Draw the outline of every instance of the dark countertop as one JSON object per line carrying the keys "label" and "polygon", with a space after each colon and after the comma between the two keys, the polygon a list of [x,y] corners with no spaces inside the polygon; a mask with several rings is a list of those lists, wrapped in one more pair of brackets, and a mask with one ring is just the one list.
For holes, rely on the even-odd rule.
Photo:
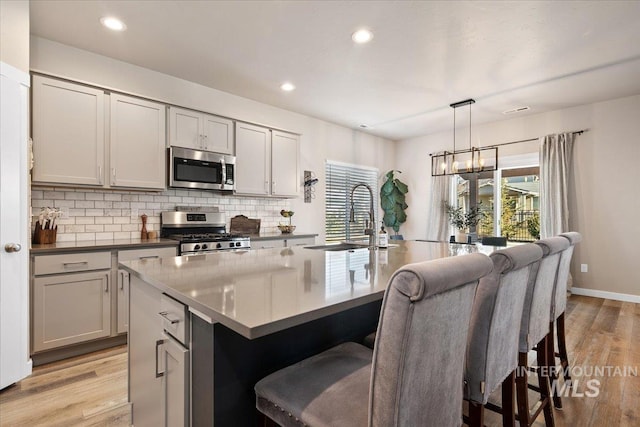
{"label": "dark countertop", "polygon": [[278,231],[274,232],[264,232],[257,234],[249,234],[248,236],[252,241],[256,241],[278,239],[283,240],[287,239],[304,238],[312,237],[316,237],[319,235],[316,233],[292,233],[284,234]]}
{"label": "dark countertop", "polygon": [[60,242],[49,244],[32,244],[30,252],[37,255],[58,253],[71,252],[100,250],[123,249],[137,249],[159,247],[165,247],[178,246],[179,242],[175,240],[163,238],[145,240],[137,239],[98,240],[79,241],[69,242]]}

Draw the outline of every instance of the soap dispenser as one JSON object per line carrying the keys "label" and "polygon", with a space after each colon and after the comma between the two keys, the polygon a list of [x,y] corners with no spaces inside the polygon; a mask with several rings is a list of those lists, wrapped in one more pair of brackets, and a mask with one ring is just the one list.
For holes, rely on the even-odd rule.
{"label": "soap dispenser", "polygon": [[384,227],[384,223],[382,223],[381,228],[378,235],[378,247],[381,248],[387,248],[388,246],[388,234],[385,229]]}

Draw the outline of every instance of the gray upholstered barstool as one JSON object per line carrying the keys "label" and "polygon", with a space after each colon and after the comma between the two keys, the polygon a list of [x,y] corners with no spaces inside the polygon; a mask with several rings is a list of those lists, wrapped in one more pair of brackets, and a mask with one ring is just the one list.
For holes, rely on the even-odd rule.
{"label": "gray upholstered barstool", "polygon": [[[581,234],[577,232],[569,232],[558,235],[569,240],[569,247],[561,252],[560,259],[551,308],[551,320],[549,328],[548,360],[551,366],[550,375],[553,381],[557,381],[556,364],[556,354],[560,359],[563,376],[565,383],[570,386],[571,382],[566,344],[565,331],[565,315],[567,300],[567,285],[570,267],[575,245],[582,240]],[[557,387],[553,387],[553,396],[554,406],[559,409],[563,407]],[[555,352],[554,331],[554,323],[555,321],[558,347],[558,353]]]}
{"label": "gray upholstered barstool", "polygon": [[[530,277],[524,306],[519,339],[519,368],[516,377],[518,416],[521,426],[531,426],[533,422],[540,412],[544,413],[546,427],[554,427],[554,422],[548,373],[547,348],[551,304],[561,252],[569,246],[568,239],[561,237],[553,237],[535,242],[543,250],[543,258],[535,264]],[[539,405],[532,415],[529,408],[527,373],[528,365],[527,354],[535,347],[537,354],[537,370],[539,385],[537,389],[540,394]]]}
{"label": "gray upholstered barstool", "polygon": [[492,261],[480,253],[407,265],[393,274],[384,297],[374,351],[357,343],[345,343],[269,375],[255,385],[257,410],[282,426],[298,426],[302,425],[336,427],[374,426],[379,427],[406,426],[459,426],[462,422],[460,409],[462,405],[464,359],[472,304],[479,279],[492,271]]}
{"label": "gray upholstered barstool", "polygon": [[518,343],[522,314],[530,272],[532,265],[541,259],[543,253],[539,246],[531,243],[493,252],[490,257],[493,262],[493,269],[491,273],[480,280],[472,310],[466,360],[465,379],[465,399],[469,401],[469,427],[484,426],[484,407],[487,403],[490,394],[502,384],[502,406],[503,426],[513,426],[515,422],[514,413],[514,390],[515,370],[518,365]]}

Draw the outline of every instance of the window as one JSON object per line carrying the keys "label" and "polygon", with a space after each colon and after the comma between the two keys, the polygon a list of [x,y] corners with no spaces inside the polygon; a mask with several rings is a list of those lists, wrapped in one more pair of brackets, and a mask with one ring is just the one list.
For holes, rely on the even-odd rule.
{"label": "window", "polygon": [[[351,203],[350,196],[352,188],[357,184],[364,183],[370,186],[373,193],[374,212],[377,213],[378,199],[378,170],[374,168],[335,162],[327,160],[326,167],[325,238],[327,242],[337,242],[347,240],[357,240],[369,238],[364,234],[365,222],[369,218],[368,214],[371,202],[368,190],[364,187],[360,187],[355,190],[353,197],[356,223],[349,223]],[[372,227],[376,229],[375,222]]]}
{"label": "window", "polygon": [[537,155],[524,155],[508,157],[500,161],[506,166],[494,172],[487,172],[476,174],[461,174],[455,176],[455,199],[458,206],[462,206],[465,211],[479,203],[480,209],[485,214],[476,230],[479,237],[499,235],[507,237],[511,241],[533,241],[539,239],[539,171]]}

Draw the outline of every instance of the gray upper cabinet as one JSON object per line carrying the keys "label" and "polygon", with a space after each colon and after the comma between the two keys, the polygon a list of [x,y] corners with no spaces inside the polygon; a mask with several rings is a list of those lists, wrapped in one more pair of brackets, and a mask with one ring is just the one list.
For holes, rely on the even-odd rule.
{"label": "gray upper cabinet", "polygon": [[272,130],[271,164],[271,179],[272,177],[271,187],[272,195],[282,197],[295,197],[299,195],[299,175],[300,177],[298,157],[299,149],[299,136],[294,134],[286,133]]}
{"label": "gray upper cabinet", "polygon": [[165,143],[166,139],[165,128],[165,105],[118,94],[110,94],[110,157],[111,161],[110,170],[110,186],[115,187],[147,188],[152,189],[164,189],[166,181]]}
{"label": "gray upper cabinet", "polygon": [[33,79],[33,112],[32,129],[34,158],[33,181],[43,183],[74,184],[100,186],[104,183],[105,109],[105,95],[102,90],[35,75]]}
{"label": "gray upper cabinet", "polygon": [[270,160],[271,138],[271,129],[239,122],[236,125],[236,191],[240,194],[249,194],[265,196],[270,194],[270,180],[271,168]]}
{"label": "gray upper cabinet", "polygon": [[[33,79],[33,141],[34,159],[33,182],[46,184],[83,185],[110,188],[117,187],[162,190],[166,182],[166,144],[165,105],[114,93],[107,94],[101,89],[95,88],[36,75]],[[109,135],[109,145],[105,145],[105,134]]]}
{"label": "gray upper cabinet", "polygon": [[209,151],[232,155],[234,154],[234,130],[233,121],[228,119],[204,113],[172,106],[169,109],[169,145],[199,150]]}
{"label": "gray upper cabinet", "polygon": [[240,194],[281,197],[297,197],[299,193],[299,136],[245,123],[236,123],[236,192]]}

